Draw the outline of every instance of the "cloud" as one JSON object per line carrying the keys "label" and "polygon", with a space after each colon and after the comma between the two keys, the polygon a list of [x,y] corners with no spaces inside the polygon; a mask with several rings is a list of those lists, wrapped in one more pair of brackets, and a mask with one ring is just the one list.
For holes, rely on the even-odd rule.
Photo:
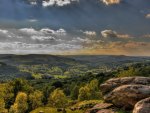
{"label": "cloud", "polygon": [[147,13],[146,18],[150,19],[150,14],[148,14]]}
{"label": "cloud", "polygon": [[103,30],[102,32],[101,30],[101,35],[105,38],[112,38],[125,39],[129,39],[133,37],[127,34],[120,34],[115,31],[111,30]]}
{"label": "cloud", "polygon": [[2,39],[6,39],[4,40],[10,39],[16,36],[14,35],[16,34],[12,34],[14,33],[7,31],[9,30],[1,29],[0,30],[0,38]]}
{"label": "cloud", "polygon": [[55,34],[55,31],[51,29],[47,28],[44,28],[39,31],[47,34]]}
{"label": "cloud", "polygon": [[21,53],[25,52],[26,53],[30,53],[31,51],[34,53],[38,53],[42,51],[44,51],[44,53],[55,53],[59,52],[70,51],[82,49],[83,46],[82,43],[87,40],[84,38],[76,37],[71,35],[67,33],[67,31],[61,28],[57,30],[55,30],[48,28],[44,28],[37,30],[33,28],[25,28],[17,29],[11,28],[13,29],[6,29],[8,30],[2,29],[0,31],[0,52],[2,53],[6,53],[5,51],[12,53],[12,51],[16,53]]}
{"label": "cloud", "polygon": [[61,28],[57,30],[56,31],[48,28],[44,28],[40,30],[40,32],[48,34],[59,35],[66,35],[67,34],[66,30],[65,30]]}
{"label": "cloud", "polygon": [[55,34],[58,35],[66,35],[66,30],[65,30],[61,28],[58,30],[56,30]]}
{"label": "cloud", "polygon": [[112,42],[105,44],[105,48],[109,49],[113,49],[124,50],[129,51],[129,52],[133,50],[136,51],[134,50],[139,50],[140,49],[145,50],[149,48],[150,47],[150,43],[146,42],[140,42],[132,41],[124,42],[119,41],[115,42]]}
{"label": "cloud", "polygon": [[102,42],[98,44],[94,44],[93,42],[93,45],[87,48],[85,48],[75,53],[78,54],[96,54],[100,55],[98,54],[102,54],[111,55],[109,54],[116,55],[132,55],[145,56],[149,55],[148,56],[150,55],[149,49],[150,47],[150,43],[146,42],[140,42],[130,41],[126,42],[119,41],[115,42],[110,42],[108,43]]}
{"label": "cloud", "polygon": [[29,19],[26,21],[33,23],[34,22],[38,22],[38,20],[36,19]]}
{"label": "cloud", "polygon": [[50,44],[29,44],[21,42],[0,42],[0,51],[7,52],[13,51],[18,52],[16,51],[23,53],[25,50],[27,53],[31,51],[35,53],[39,53],[39,51],[45,51],[47,53],[51,52],[53,53],[62,52],[66,51],[73,50],[81,49],[83,47],[80,45],[75,45],[67,44],[63,43],[54,45]]}
{"label": "cloud", "polygon": [[[95,36],[97,37],[95,38],[89,38],[89,36],[93,36],[97,32],[91,31],[75,31],[77,32],[75,35],[67,32],[66,30],[61,28],[57,30],[52,29],[48,28],[37,29],[31,28],[25,28],[17,29],[12,28],[8,29],[0,29],[0,53],[29,53],[39,53],[64,54],[65,52],[69,52],[73,54],[72,52],[78,52],[81,54],[87,54],[85,53],[92,54],[99,54],[109,52],[107,53],[117,54],[121,53],[128,54],[135,54],[142,53],[143,55],[148,54],[150,54],[148,51],[149,51],[150,45],[145,39],[137,39],[135,38],[132,40],[130,35],[118,33],[118,32],[111,30],[103,30],[101,33],[103,37],[104,38],[98,38],[99,34]],[[144,36],[149,38],[149,35]],[[108,40],[103,40],[106,39]]]}
{"label": "cloud", "polygon": [[143,35],[142,38],[145,38],[150,39],[150,34],[145,34],[147,35]]}
{"label": "cloud", "polygon": [[80,0],[43,0],[42,5],[44,6],[42,7],[54,6],[54,5],[62,7],[63,6],[71,4],[71,3],[79,1]]}
{"label": "cloud", "polygon": [[8,30],[6,30],[0,29],[0,33],[7,34],[8,32]]}
{"label": "cloud", "polygon": [[[57,30],[55,30],[48,28],[43,28],[39,30],[38,30],[31,28],[23,28],[19,29],[17,32],[16,30],[17,34],[19,34],[24,37],[28,37],[35,41],[51,41],[56,39],[57,36],[58,41],[60,37],[61,38],[67,35],[67,31],[61,28]],[[18,35],[17,37],[19,37]]]}
{"label": "cloud", "polygon": [[32,35],[39,34],[39,32],[32,28],[23,28],[18,30],[29,35]]}
{"label": "cloud", "polygon": [[117,32],[110,30],[103,30],[105,31],[101,31],[101,35],[105,38],[112,37],[117,37]]}
{"label": "cloud", "polygon": [[130,41],[132,42],[125,43],[124,46],[126,48],[130,48],[128,49],[133,48],[131,49],[135,48],[133,49],[141,48],[150,47],[150,43],[144,42],[136,42]]}
{"label": "cloud", "polygon": [[96,36],[97,35],[95,31],[84,31],[83,33],[88,36]]}
{"label": "cloud", "polygon": [[31,39],[41,41],[51,41],[55,40],[55,38],[51,36],[31,36]]}
{"label": "cloud", "polygon": [[102,0],[103,3],[107,5],[119,4],[121,1],[122,0]]}

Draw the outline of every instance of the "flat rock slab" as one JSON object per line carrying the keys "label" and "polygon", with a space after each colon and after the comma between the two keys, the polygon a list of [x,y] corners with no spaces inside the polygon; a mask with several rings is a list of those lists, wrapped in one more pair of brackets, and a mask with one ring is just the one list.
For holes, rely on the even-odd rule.
{"label": "flat rock slab", "polygon": [[112,104],[108,103],[98,103],[100,104],[96,104],[93,108],[87,110],[85,113],[96,113],[101,110],[105,110],[108,109],[113,106]]}
{"label": "flat rock slab", "polygon": [[101,110],[100,110],[97,112],[95,113],[116,113],[110,109],[103,109]]}
{"label": "flat rock slab", "polygon": [[110,107],[114,104],[106,103],[98,103],[100,104],[96,104],[92,109],[105,109]]}

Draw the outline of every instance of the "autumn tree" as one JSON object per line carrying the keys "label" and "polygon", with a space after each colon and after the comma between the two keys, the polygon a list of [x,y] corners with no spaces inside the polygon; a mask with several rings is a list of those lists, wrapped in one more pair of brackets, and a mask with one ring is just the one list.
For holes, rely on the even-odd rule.
{"label": "autumn tree", "polygon": [[79,90],[78,100],[82,101],[85,100],[89,100],[90,96],[91,96],[89,87],[87,86],[83,86],[85,87],[81,87]]}
{"label": "autumn tree", "polygon": [[32,88],[26,80],[18,78],[19,79],[15,79],[15,80],[8,83],[6,85],[4,92],[4,97],[3,97],[5,102],[5,106],[8,110],[10,107],[14,102],[19,91],[20,92],[24,92],[28,93],[32,92]]}
{"label": "autumn tree", "polygon": [[54,107],[61,108],[59,107],[65,108],[68,102],[67,98],[63,91],[64,90],[56,89],[50,94],[49,99],[49,104]]}
{"label": "autumn tree", "polygon": [[5,108],[5,104],[3,99],[0,99],[0,113],[7,113],[7,110]]}
{"label": "autumn tree", "polygon": [[10,111],[10,113],[26,113],[26,112],[28,109],[27,96],[27,94],[22,92],[19,92],[16,98],[15,103],[11,106]]}
{"label": "autumn tree", "polygon": [[29,95],[29,109],[32,110],[40,106],[42,106],[42,102],[43,94],[39,91],[35,91]]}
{"label": "autumn tree", "polygon": [[98,90],[98,81],[99,80],[95,79],[93,80],[89,83],[79,89],[79,91],[78,100],[82,101],[85,100],[98,99],[100,96],[100,92]]}

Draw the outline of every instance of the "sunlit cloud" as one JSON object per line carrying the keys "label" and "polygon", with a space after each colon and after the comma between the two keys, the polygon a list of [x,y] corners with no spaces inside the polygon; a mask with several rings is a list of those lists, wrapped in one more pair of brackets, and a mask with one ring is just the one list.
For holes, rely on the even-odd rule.
{"label": "sunlit cloud", "polygon": [[101,1],[107,5],[119,4],[121,1],[122,0],[103,0]]}
{"label": "sunlit cloud", "polygon": [[148,19],[150,19],[150,14],[147,14],[146,17]]}
{"label": "sunlit cloud", "polygon": [[117,31],[109,30],[103,30],[102,32],[101,30],[101,35],[105,38],[114,38],[123,39],[127,39],[134,38],[128,34],[123,34],[115,32]]}
{"label": "sunlit cloud", "polygon": [[94,31],[84,31],[83,33],[88,36],[96,36],[98,34]]}
{"label": "sunlit cloud", "polygon": [[79,1],[80,0],[43,0],[42,4],[44,8],[45,7],[52,6],[54,5],[62,7],[63,6],[71,4],[71,3]]}

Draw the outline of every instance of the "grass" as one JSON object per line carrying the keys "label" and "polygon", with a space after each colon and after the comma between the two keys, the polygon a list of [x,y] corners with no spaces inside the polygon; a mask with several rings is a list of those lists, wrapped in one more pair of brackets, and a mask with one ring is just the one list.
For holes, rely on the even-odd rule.
{"label": "grass", "polygon": [[[57,109],[56,108],[46,107],[42,107],[38,108],[30,112],[31,113],[40,113],[38,112],[43,111],[45,113],[60,113],[62,112],[57,112]],[[83,113],[85,111],[80,110],[72,111],[68,109],[66,109],[67,113]]]}

